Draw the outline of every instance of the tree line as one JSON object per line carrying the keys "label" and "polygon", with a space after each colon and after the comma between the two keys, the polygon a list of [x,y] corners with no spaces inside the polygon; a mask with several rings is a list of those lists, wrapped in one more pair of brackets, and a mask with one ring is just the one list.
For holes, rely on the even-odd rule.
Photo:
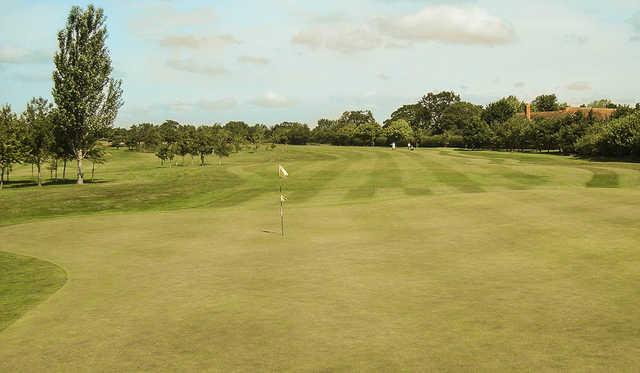
{"label": "tree line", "polygon": [[[452,147],[516,151],[559,151],[566,154],[576,154],[584,156],[611,156],[615,157],[640,156],[640,103],[633,107],[615,104],[606,98],[581,107],[590,108],[585,115],[582,111],[547,117],[537,117],[530,120],[524,115],[526,104],[512,95],[483,106],[463,101],[454,91],[426,94],[417,103],[404,105],[396,110],[380,125],[369,111],[347,111],[337,120],[321,119],[311,133],[311,142],[338,145],[371,146],[387,146],[392,143],[399,145],[410,144],[421,147]],[[556,94],[540,95],[531,104],[532,111],[542,112],[558,111],[567,108],[567,104],[558,102]],[[616,109],[609,119],[599,119],[594,114],[593,108],[603,108]]]}

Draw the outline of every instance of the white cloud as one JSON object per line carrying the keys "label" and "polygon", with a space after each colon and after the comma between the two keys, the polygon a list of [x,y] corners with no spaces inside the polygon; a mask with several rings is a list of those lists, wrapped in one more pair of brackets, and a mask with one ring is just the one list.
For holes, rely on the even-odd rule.
{"label": "white cloud", "polygon": [[351,53],[383,48],[406,48],[417,42],[439,42],[451,44],[484,45],[497,45],[510,43],[516,40],[515,30],[508,22],[479,7],[463,5],[430,5],[423,8],[419,12],[398,17],[380,17],[361,23],[351,20],[344,20],[340,17],[318,18],[314,20],[313,25],[293,34],[292,43],[315,49],[327,49],[345,53]]}
{"label": "white cloud", "polygon": [[378,25],[383,32],[395,38],[419,42],[432,41],[455,44],[466,44],[495,45],[511,43],[515,40],[515,32],[512,26],[506,21],[488,13],[485,9],[473,6],[435,5],[430,5],[416,13],[397,18],[386,17],[378,20]]}
{"label": "white cloud", "polygon": [[590,83],[582,81],[583,82],[574,82],[568,85],[567,86],[566,88],[571,91],[591,91],[592,87]]}
{"label": "white cloud", "polygon": [[257,106],[268,108],[281,108],[290,107],[296,104],[292,100],[286,97],[270,91],[264,95],[256,98],[251,101],[251,103]]}
{"label": "white cloud", "polygon": [[344,53],[350,53],[375,49],[382,46],[383,39],[374,29],[367,25],[352,25],[347,23],[345,24],[335,24],[315,26],[301,31],[293,36],[292,43],[305,46],[315,49],[324,48]]}
{"label": "white cloud", "polygon": [[227,110],[233,108],[237,105],[237,101],[232,98],[222,98],[224,99],[212,100],[202,100],[198,102],[197,106],[204,110],[208,111]]}
{"label": "white cloud", "polygon": [[141,6],[144,17],[134,17],[129,24],[130,29],[137,33],[138,35],[147,37],[152,36],[162,35],[168,32],[175,32],[181,30],[206,27],[212,24],[216,17],[216,14],[212,8],[206,7],[188,10],[181,10],[177,9],[171,4],[154,3],[150,5],[146,4]]}
{"label": "white cloud", "polygon": [[226,75],[230,73],[228,70],[221,66],[210,65],[202,63],[197,62],[192,59],[169,59],[166,64],[170,67],[176,70],[187,72],[195,74],[214,76]]}
{"label": "white cloud", "polygon": [[154,105],[155,108],[159,110],[166,107],[170,112],[179,113],[184,113],[196,111],[200,111],[211,112],[231,109],[237,106],[237,101],[232,98],[223,98],[221,99],[216,99],[212,100],[208,99],[202,99],[198,101],[183,101],[179,100],[160,105]]}
{"label": "white cloud", "polygon": [[173,48],[198,49],[203,48],[222,48],[229,45],[235,44],[239,44],[239,42],[234,36],[227,34],[219,35],[200,37],[189,35],[176,35],[166,36],[160,39],[159,44],[164,47]]}
{"label": "white cloud", "polygon": [[241,56],[237,59],[239,63],[254,65],[267,65],[271,63],[269,59],[261,57],[252,56],[248,56],[244,55],[245,56]]}
{"label": "white cloud", "polygon": [[23,48],[0,46],[0,63],[22,64],[23,63],[47,63],[52,62],[53,57],[53,53],[50,53],[43,50],[31,50]]}

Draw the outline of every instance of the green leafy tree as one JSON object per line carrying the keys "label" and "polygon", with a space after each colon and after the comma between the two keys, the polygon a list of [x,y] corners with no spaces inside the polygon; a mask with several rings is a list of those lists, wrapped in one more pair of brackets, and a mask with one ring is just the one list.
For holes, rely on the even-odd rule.
{"label": "green leafy tree", "polygon": [[249,133],[249,126],[245,122],[239,121],[232,121],[225,124],[224,129],[228,131],[230,134],[234,149],[235,152],[239,152],[242,148],[242,145],[248,141]]}
{"label": "green leafy tree", "polygon": [[382,130],[381,126],[377,122],[373,121],[375,122],[370,122],[362,123],[357,126],[355,130],[355,136],[360,139],[363,145],[375,146],[375,141],[377,137],[378,137]]}
{"label": "green leafy tree", "polygon": [[488,105],[487,106],[482,114],[482,118],[489,124],[497,123],[501,123],[506,121],[512,117],[521,110],[522,103],[514,96],[510,96],[501,99]]}
{"label": "green leafy tree", "polygon": [[127,138],[127,129],[123,128],[113,128],[110,134],[109,139],[111,146],[117,148],[115,149],[119,149],[124,143],[126,146]]}
{"label": "green leafy tree", "polygon": [[22,156],[22,149],[20,139],[20,131],[21,133],[20,123],[9,105],[5,105],[0,108],[0,189],[2,189],[5,181],[5,175],[8,181],[8,174],[10,171],[13,164],[19,162]]}
{"label": "green leafy tree", "polygon": [[549,94],[547,95],[541,95],[535,98],[532,104],[534,111],[544,112],[555,111],[559,110],[560,108],[556,94]]}
{"label": "green leafy tree", "polygon": [[391,122],[401,119],[407,121],[414,130],[421,128],[425,128],[425,125],[421,121],[427,116],[424,112],[425,110],[419,102],[415,104],[403,105],[392,113],[389,119],[384,122],[384,126]]}
{"label": "green leafy tree", "polygon": [[260,145],[265,141],[268,131],[268,127],[262,124],[257,124],[249,128],[249,132],[248,136],[249,140],[254,147],[254,150],[257,151]]}
{"label": "green leafy tree", "polygon": [[222,159],[225,157],[229,157],[232,149],[233,138],[233,134],[229,131],[225,129],[221,129],[214,132],[212,137],[213,145],[213,152],[218,158],[218,164],[222,166]]}
{"label": "green leafy tree", "polygon": [[206,126],[202,126],[197,128],[196,132],[195,141],[195,150],[199,156],[201,161],[200,165],[201,167],[205,166],[205,162],[206,156],[212,154],[214,150],[214,128]]}
{"label": "green leafy tree", "polygon": [[494,133],[495,137],[494,141],[495,145],[499,148],[510,150],[510,151],[526,149],[528,145],[527,137],[530,132],[530,122],[525,117],[519,116],[515,116],[505,122],[494,125]]}
{"label": "green leafy tree", "polygon": [[447,108],[453,104],[461,101],[460,96],[453,92],[444,91],[436,94],[430,93],[424,96],[423,96],[419,103],[422,108],[419,118],[420,127],[429,130],[435,134],[442,134],[445,130],[442,125],[441,118]]}
{"label": "green leafy tree", "polygon": [[474,117],[466,124],[462,130],[463,143],[466,148],[472,149],[476,149],[488,147],[491,143],[493,134],[490,127],[485,121],[478,117]]}
{"label": "green leafy tree", "polygon": [[305,124],[294,122],[283,122],[273,127],[272,134],[274,142],[282,144],[303,145],[307,144],[311,136],[311,132],[308,126]]}
{"label": "green leafy tree", "polygon": [[589,104],[588,107],[595,108],[603,108],[616,109],[618,106],[612,100],[608,99],[599,99],[601,100],[596,100]]}
{"label": "green leafy tree", "polygon": [[184,166],[184,157],[188,154],[192,154],[192,161],[194,155],[197,154],[196,147],[196,127],[189,125],[180,126],[178,140],[176,144],[176,154],[182,157],[182,163]]}
{"label": "green leafy tree", "polygon": [[53,105],[43,98],[33,98],[27,105],[26,109],[22,116],[24,127],[23,147],[27,161],[36,166],[37,172],[37,182],[38,186],[42,186],[42,174],[41,170],[42,166],[52,153],[54,149],[55,139],[53,129]]}
{"label": "green leafy tree", "polygon": [[463,129],[466,126],[473,121],[481,118],[482,112],[482,108],[483,107],[466,102],[456,102],[447,107],[440,118],[440,126],[445,132],[460,133]]}
{"label": "green leafy tree", "polygon": [[86,158],[92,163],[91,178],[91,182],[93,182],[95,173],[96,165],[100,165],[106,163],[108,154],[103,146],[99,145],[96,145],[88,152]]}
{"label": "green leafy tree", "polygon": [[407,121],[403,119],[400,119],[389,123],[384,127],[383,131],[389,142],[394,142],[401,146],[406,144],[413,139],[414,133],[411,127]]}
{"label": "green leafy tree", "polygon": [[177,142],[179,137],[178,131],[180,124],[173,120],[167,120],[157,128],[157,136],[160,142],[169,144],[173,144]]}
{"label": "green leafy tree", "polygon": [[162,138],[158,129],[159,128],[150,123],[142,123],[137,126],[136,131],[136,135],[137,139],[142,146],[142,150],[147,151],[155,149],[158,145],[162,143]]}
{"label": "green leafy tree", "polygon": [[110,77],[112,70],[111,61],[106,44],[107,32],[104,13],[102,9],[89,5],[86,10],[76,6],[72,8],[68,17],[66,27],[58,33],[58,50],[54,57],[55,69],[53,76],[54,85],[52,93],[59,111],[59,116],[56,125],[61,127],[64,134],[64,139],[69,143],[77,162],[77,184],[83,184],[83,174],[82,161],[98,139],[104,136],[113,123],[122,104],[122,95],[121,82]]}

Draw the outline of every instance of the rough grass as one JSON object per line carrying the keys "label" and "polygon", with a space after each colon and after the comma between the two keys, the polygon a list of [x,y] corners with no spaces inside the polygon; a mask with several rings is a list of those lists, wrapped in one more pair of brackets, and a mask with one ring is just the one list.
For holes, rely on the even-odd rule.
{"label": "rough grass", "polygon": [[[112,162],[97,172],[102,183],[80,187],[66,184],[42,189],[8,188],[0,201],[15,214],[4,218],[0,233],[5,251],[46,259],[62,265],[70,274],[66,287],[0,333],[0,371],[138,370],[295,371],[406,371],[513,370],[632,371],[640,365],[640,228],[640,165],[589,162],[550,155],[467,152],[444,149],[410,151],[381,149],[320,147],[291,147],[286,151],[234,154],[224,166],[160,168],[151,155],[115,151]],[[286,240],[278,237],[279,226],[276,160],[282,160],[291,175],[284,186],[289,196]],[[41,204],[32,204],[31,198],[40,192]]]}

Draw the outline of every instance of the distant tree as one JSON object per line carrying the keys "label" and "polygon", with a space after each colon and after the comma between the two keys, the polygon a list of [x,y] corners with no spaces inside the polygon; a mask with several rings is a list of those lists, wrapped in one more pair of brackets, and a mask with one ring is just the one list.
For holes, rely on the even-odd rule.
{"label": "distant tree", "polygon": [[446,109],[453,104],[460,101],[460,96],[453,92],[448,92],[444,91],[436,94],[432,93],[428,93],[427,95],[423,96],[419,103],[422,108],[419,119],[420,127],[430,130],[432,133],[437,134],[443,133],[445,130],[442,125],[440,120]]}
{"label": "distant tree", "polygon": [[178,140],[176,144],[176,154],[182,157],[182,163],[184,166],[184,158],[187,154],[191,154],[193,164],[193,156],[197,154],[196,145],[196,127],[188,125],[180,126]]}
{"label": "distant tree", "polygon": [[161,165],[164,165],[165,162],[168,158],[169,145],[167,144],[162,144],[158,146],[158,147],[155,154],[157,158],[159,158],[161,162]]}
{"label": "distant tree", "polygon": [[27,105],[26,109],[22,116],[24,127],[23,147],[27,161],[36,166],[37,172],[37,182],[38,186],[42,186],[42,177],[41,168],[43,164],[47,160],[54,150],[55,139],[53,129],[53,105],[43,98],[33,98]]}
{"label": "distant tree", "polygon": [[218,157],[219,165],[222,165],[222,158],[229,157],[232,149],[233,135],[231,132],[225,129],[220,129],[213,134],[213,153]]}
{"label": "distant tree", "polygon": [[389,142],[394,142],[399,145],[403,145],[412,140],[414,135],[412,128],[406,120],[401,119],[394,121],[387,124],[383,131]]}
{"label": "distant tree", "polygon": [[195,150],[200,158],[200,163],[201,167],[205,166],[205,160],[206,156],[212,154],[214,150],[214,128],[206,126],[202,126],[197,128],[196,132],[195,141]]}
{"label": "distant tree", "polygon": [[5,105],[0,108],[0,190],[3,187],[6,175],[8,181],[8,174],[11,170],[12,164],[20,162],[22,151],[20,139],[20,124],[16,116],[12,111],[10,105]]}
{"label": "distant tree", "polygon": [[231,137],[231,141],[232,141],[235,153],[241,150],[243,144],[247,142],[249,135],[249,126],[245,122],[239,121],[232,121],[227,123],[223,128],[228,131]]}
{"label": "distant tree", "polygon": [[155,149],[162,142],[162,138],[157,127],[150,123],[142,123],[137,126],[136,131],[136,137],[140,144],[142,144],[142,149],[146,151]]}
{"label": "distant tree", "polygon": [[396,120],[402,119],[408,122],[413,129],[423,128],[427,127],[421,121],[427,116],[424,112],[425,110],[421,104],[417,103],[415,104],[403,105],[392,113],[389,119],[384,122],[384,125]]}
{"label": "distant tree", "polygon": [[96,145],[88,152],[86,158],[92,163],[91,178],[91,182],[94,182],[95,169],[96,164],[102,164],[106,163],[107,159],[106,158],[108,154],[103,146],[99,145]]}
{"label": "distant tree", "polygon": [[308,126],[305,124],[294,122],[283,122],[273,127],[272,134],[274,142],[283,144],[302,145],[307,144],[311,136],[311,132]]}
{"label": "distant tree", "polygon": [[604,108],[615,109],[619,106],[609,99],[599,99],[601,100],[596,100],[592,102],[588,105],[586,106],[593,108]]}
{"label": "distant tree", "polygon": [[370,122],[362,123],[357,126],[355,130],[355,137],[361,140],[362,144],[365,145],[375,146],[375,141],[382,131],[381,127],[378,123],[374,121],[375,122]]}
{"label": "distant tree", "polygon": [[102,9],[89,5],[85,11],[77,6],[72,8],[68,17],[66,27],[58,33],[59,49],[54,58],[55,68],[53,75],[54,85],[52,93],[58,108],[59,115],[56,125],[61,127],[77,161],[77,184],[83,184],[83,175],[82,160],[98,139],[106,135],[107,129],[111,127],[122,104],[121,98],[122,94],[121,82],[110,77],[112,71],[111,60],[105,43],[107,36],[104,13]]}
{"label": "distant tree", "polygon": [[334,144],[336,139],[337,120],[323,119],[318,120],[317,124],[311,132],[311,141],[316,143],[325,144]]}
{"label": "distant tree", "polygon": [[493,126],[495,135],[494,142],[496,147],[512,151],[517,150],[522,150],[528,148],[528,139],[527,137],[530,132],[530,123],[524,116],[515,116],[503,123],[498,123]]}
{"label": "distant tree", "polygon": [[125,143],[128,148],[130,151],[134,150],[138,150],[141,141],[140,138],[140,133],[138,125],[133,125],[127,130],[125,138]]}
{"label": "distant tree", "polygon": [[536,118],[529,126],[528,138],[530,145],[539,151],[545,150],[548,152],[559,148],[559,137],[560,121],[553,118]]}
{"label": "distant tree", "polygon": [[113,128],[110,134],[109,139],[111,146],[117,148],[115,149],[119,149],[124,143],[126,146],[127,138],[127,129],[123,128]]}
{"label": "distant tree", "polygon": [[488,105],[483,112],[482,117],[488,124],[497,123],[501,123],[506,121],[512,117],[518,112],[520,111],[522,104],[515,96],[510,96],[501,99]]}
{"label": "distant tree", "polygon": [[474,117],[466,124],[462,130],[463,141],[465,148],[475,149],[487,147],[491,144],[493,134],[490,127],[485,121],[478,117]]}
{"label": "distant tree", "polygon": [[179,136],[178,132],[180,125],[179,123],[173,120],[167,120],[157,128],[157,136],[160,142],[169,144],[173,144],[177,142]]}
{"label": "distant tree", "polygon": [[560,109],[560,106],[558,102],[556,94],[549,94],[547,95],[541,95],[535,98],[532,104],[535,111],[543,112],[556,111]]}
{"label": "distant tree", "polygon": [[259,147],[264,141],[267,135],[268,131],[268,127],[262,124],[257,124],[249,128],[249,132],[248,136],[249,140],[254,147],[254,150],[257,151]]}
{"label": "distant tree", "polygon": [[483,107],[466,102],[456,102],[447,107],[440,118],[440,126],[445,132],[450,131],[454,133],[461,133],[464,127],[476,120],[480,119],[483,111]]}

